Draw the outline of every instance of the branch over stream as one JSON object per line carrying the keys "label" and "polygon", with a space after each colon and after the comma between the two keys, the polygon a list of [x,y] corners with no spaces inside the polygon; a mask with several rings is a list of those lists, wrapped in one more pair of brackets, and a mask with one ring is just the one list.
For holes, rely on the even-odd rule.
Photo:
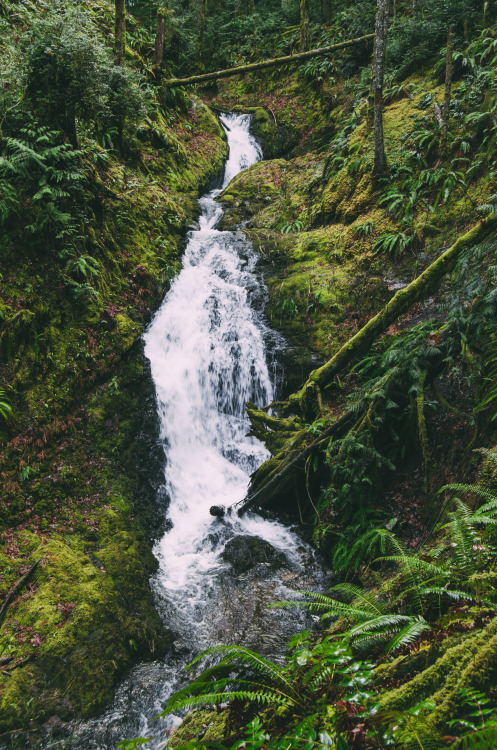
{"label": "branch over stream", "polygon": [[204,74],[197,75],[182,79],[176,78],[168,79],[163,82],[163,87],[178,86],[185,86],[233,76],[289,64],[298,63],[304,60],[318,56],[322,56],[370,40],[374,39],[374,34],[368,34],[361,37],[334,44],[329,46],[311,50],[301,53],[280,57],[223,70]]}

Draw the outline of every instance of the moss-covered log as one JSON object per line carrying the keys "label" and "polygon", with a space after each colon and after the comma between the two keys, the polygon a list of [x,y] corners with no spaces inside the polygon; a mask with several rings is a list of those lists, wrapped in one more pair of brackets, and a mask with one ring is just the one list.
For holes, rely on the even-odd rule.
{"label": "moss-covered log", "polygon": [[352,362],[365,353],[382,333],[414,304],[425,299],[437,290],[445,276],[452,271],[462,251],[480,242],[497,226],[497,216],[490,216],[459,236],[456,242],[410,284],[396,293],[384,308],[343,345],[337,353],[325,364],[312,372],[301,390],[289,398],[289,405],[299,405],[304,401],[307,389],[317,384],[322,388],[329,384],[334,377]]}
{"label": "moss-covered log", "polygon": [[361,37],[317,49],[310,50],[299,54],[280,57],[223,70],[189,77],[182,79],[176,78],[165,80],[163,86],[181,86],[190,85],[233,76],[266,69],[273,67],[282,66],[295,63],[299,63],[304,60],[319,56],[325,56],[336,51],[350,47],[373,39],[375,34],[368,34]]}
{"label": "moss-covered log", "polygon": [[348,411],[331,424],[314,440],[309,445],[308,440],[310,434],[306,428],[294,433],[293,439],[286,450],[263,464],[258,471],[253,474],[247,498],[241,503],[237,509],[238,514],[241,515],[252,508],[264,506],[273,500],[275,496],[282,492],[292,480],[296,470],[302,469],[305,461],[321,444],[337,434],[343,428],[349,425],[354,417],[354,411]]}

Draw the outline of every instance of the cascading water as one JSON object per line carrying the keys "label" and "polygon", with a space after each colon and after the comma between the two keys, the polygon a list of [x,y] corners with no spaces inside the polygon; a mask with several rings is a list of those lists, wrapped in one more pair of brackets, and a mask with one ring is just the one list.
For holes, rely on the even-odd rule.
{"label": "cascading water", "polygon": [[[145,352],[151,363],[166,459],[165,484],[170,501],[168,512],[169,529],[153,548],[160,567],[152,582],[158,608],[166,624],[178,637],[172,653],[164,663],[141,664],[119,688],[113,705],[100,719],[76,725],[67,748],[115,748],[118,739],[140,735],[155,737],[147,747],[157,750],[165,745],[166,731],[178,723],[178,717],[154,720],[170,693],[181,685],[183,666],[201,649],[218,642],[243,644],[274,656],[281,652],[289,636],[299,627],[302,614],[266,608],[268,603],[290,596],[293,588],[318,585],[320,571],[308,564],[313,554],[288,528],[252,514],[214,519],[209,512],[211,505],[230,505],[245,498],[250,475],[269,455],[256,439],[247,437],[249,425],[245,415],[246,400],[262,405],[271,401],[273,388],[267,362],[264,339],[270,334],[250,300],[262,289],[255,270],[256,257],[247,239],[241,233],[217,231],[215,226],[224,211],[216,199],[222,190],[216,189],[201,199],[199,230],[190,233],[182,269],[145,335]],[[286,562],[281,570],[261,563],[237,576],[221,556],[227,545],[236,537],[258,537],[271,545]],[[261,158],[261,151],[249,132],[248,115],[222,117],[230,147],[223,187],[240,171]]]}

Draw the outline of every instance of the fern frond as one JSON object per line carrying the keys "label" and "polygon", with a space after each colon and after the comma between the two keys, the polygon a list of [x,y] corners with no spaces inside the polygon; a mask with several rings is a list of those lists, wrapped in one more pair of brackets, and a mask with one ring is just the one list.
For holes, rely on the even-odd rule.
{"label": "fern frond", "polygon": [[489,489],[477,484],[461,484],[455,483],[446,485],[439,490],[439,493],[446,491],[461,492],[476,495],[488,501],[497,501],[497,491]]}
{"label": "fern frond", "polygon": [[474,733],[458,739],[452,746],[454,750],[493,750],[497,745],[497,726],[491,726],[479,730]]}
{"label": "fern frond", "polygon": [[410,621],[398,632],[390,642],[387,647],[388,651],[392,651],[402,646],[409,645],[416,640],[424,632],[431,629],[426,621],[420,616],[414,618],[410,617]]}
{"label": "fern frond", "polygon": [[285,684],[291,691],[292,687],[291,683],[286,677],[282,668],[253,651],[247,648],[239,646],[233,646],[219,645],[208,648],[196,657],[187,667],[188,670],[205,657],[215,654],[224,654],[224,655],[218,666],[223,667],[231,665],[235,665],[239,666],[237,662],[248,666],[256,671],[267,675],[277,682]]}
{"label": "fern frond", "polygon": [[456,601],[465,600],[473,600],[476,598],[472,594],[466,591],[450,589],[447,589],[443,587],[429,587],[427,588],[422,588],[421,591],[423,595],[427,595],[445,596]]}
{"label": "fern frond", "polygon": [[359,624],[347,631],[347,637],[352,638],[363,633],[370,633],[388,630],[394,632],[400,624],[407,623],[412,620],[411,616],[391,614],[386,614]]}
{"label": "fern frond", "polygon": [[163,711],[158,715],[161,717],[165,716],[173,711],[196,708],[206,706],[214,706],[234,700],[245,701],[262,704],[274,704],[286,706],[290,706],[293,704],[275,692],[270,690],[262,691],[250,691],[243,690],[237,691],[218,692],[187,697],[180,700],[175,700],[175,695],[169,700]]}
{"label": "fern frond", "polygon": [[383,613],[383,610],[379,604],[374,601],[373,595],[369,594],[359,587],[349,583],[342,583],[334,586],[329,590],[335,592],[344,593],[353,599],[353,602],[358,599],[364,605],[366,609],[372,611],[372,612]]}

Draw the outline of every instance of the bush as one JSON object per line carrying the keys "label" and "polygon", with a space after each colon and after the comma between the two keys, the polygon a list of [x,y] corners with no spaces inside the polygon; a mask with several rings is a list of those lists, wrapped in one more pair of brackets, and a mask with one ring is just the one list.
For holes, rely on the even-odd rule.
{"label": "bush", "polygon": [[109,50],[100,42],[91,16],[81,8],[65,8],[60,4],[56,4],[54,11],[36,22],[29,31],[26,53],[25,81],[27,93],[39,117],[53,128],[61,129],[74,148],[78,148],[77,123],[98,121],[107,125],[111,124],[122,129],[126,118],[135,119],[143,107],[143,97],[138,76],[114,64]]}

